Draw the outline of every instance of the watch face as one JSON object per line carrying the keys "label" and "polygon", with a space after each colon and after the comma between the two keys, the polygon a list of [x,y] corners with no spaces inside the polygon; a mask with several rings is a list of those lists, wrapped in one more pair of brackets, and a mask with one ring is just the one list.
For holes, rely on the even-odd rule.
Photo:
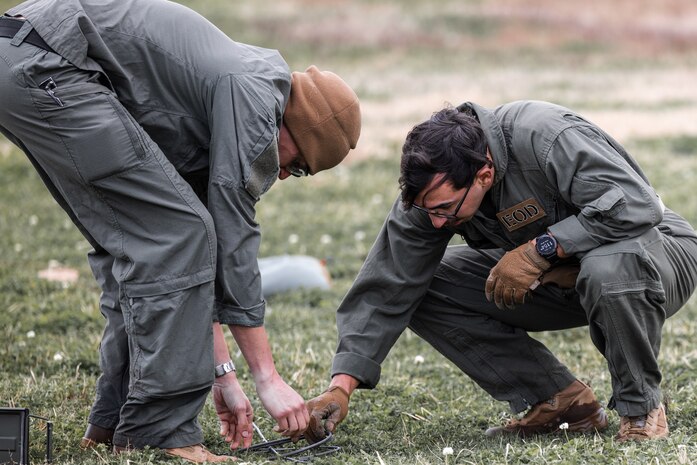
{"label": "watch face", "polygon": [[556,255],[556,248],[557,244],[555,239],[548,235],[544,235],[536,238],[536,248],[539,254],[543,256],[543,257],[547,257]]}

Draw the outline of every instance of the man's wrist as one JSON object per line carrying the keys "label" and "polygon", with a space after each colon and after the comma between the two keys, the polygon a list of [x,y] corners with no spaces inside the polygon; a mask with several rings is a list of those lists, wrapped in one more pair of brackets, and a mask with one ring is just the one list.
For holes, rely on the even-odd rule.
{"label": "man's wrist", "polygon": [[347,374],[340,374],[335,375],[332,379],[329,388],[336,386],[342,389],[350,396],[360,383],[356,378]]}
{"label": "man's wrist", "polygon": [[219,378],[229,373],[237,371],[236,370],[235,366],[231,359],[227,361],[217,365],[214,370],[215,372],[215,378]]}

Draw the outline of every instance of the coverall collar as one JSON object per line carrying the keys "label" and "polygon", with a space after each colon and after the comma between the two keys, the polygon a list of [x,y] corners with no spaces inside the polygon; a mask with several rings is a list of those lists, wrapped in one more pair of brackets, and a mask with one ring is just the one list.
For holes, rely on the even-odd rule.
{"label": "coverall collar", "polygon": [[466,108],[471,108],[476,113],[486,138],[488,146],[495,168],[494,185],[498,184],[505,174],[508,161],[508,153],[505,138],[501,127],[498,120],[493,112],[473,102],[467,102],[460,105],[457,109],[461,111]]}

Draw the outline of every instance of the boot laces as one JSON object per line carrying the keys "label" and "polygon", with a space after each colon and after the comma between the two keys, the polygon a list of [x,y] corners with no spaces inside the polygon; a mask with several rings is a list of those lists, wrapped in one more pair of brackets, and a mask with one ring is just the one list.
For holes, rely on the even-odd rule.
{"label": "boot laces", "polygon": [[630,424],[630,428],[644,428],[646,425],[647,416],[646,415],[642,415],[642,416],[633,417],[629,417]]}
{"label": "boot laces", "polygon": [[641,415],[643,416],[628,417],[628,423],[627,427],[626,434],[631,435],[646,435],[647,433],[645,429],[647,425],[647,415]]}

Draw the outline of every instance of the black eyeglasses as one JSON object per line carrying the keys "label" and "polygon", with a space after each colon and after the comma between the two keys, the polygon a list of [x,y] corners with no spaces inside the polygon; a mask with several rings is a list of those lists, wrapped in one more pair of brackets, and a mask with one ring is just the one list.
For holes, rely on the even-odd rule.
{"label": "black eyeglasses", "polygon": [[301,165],[297,157],[296,159],[292,161],[289,165],[285,167],[286,171],[295,177],[303,177],[308,176],[309,172],[309,167]]}
{"label": "black eyeglasses", "polygon": [[413,204],[411,205],[416,209],[422,211],[432,216],[443,218],[450,220],[456,220],[458,219],[457,215],[460,209],[466,198],[471,187],[470,185],[466,190],[463,196],[458,203],[455,208],[454,212],[451,214],[440,212],[436,210],[432,210]]}

